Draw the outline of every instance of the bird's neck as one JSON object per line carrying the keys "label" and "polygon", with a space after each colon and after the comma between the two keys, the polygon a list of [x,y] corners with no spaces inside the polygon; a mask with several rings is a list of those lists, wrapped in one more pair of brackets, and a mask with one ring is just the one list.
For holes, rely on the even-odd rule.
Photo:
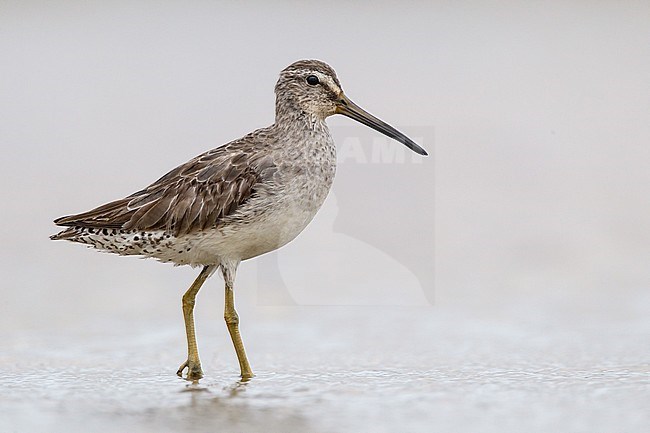
{"label": "bird's neck", "polygon": [[288,133],[309,134],[320,134],[329,135],[329,130],[324,118],[313,113],[310,113],[286,101],[277,101],[276,106],[275,127]]}

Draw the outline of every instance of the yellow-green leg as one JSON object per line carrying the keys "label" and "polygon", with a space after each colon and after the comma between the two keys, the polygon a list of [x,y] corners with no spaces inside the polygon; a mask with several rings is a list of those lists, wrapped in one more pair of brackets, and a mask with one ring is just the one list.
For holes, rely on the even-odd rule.
{"label": "yellow-green leg", "polygon": [[199,357],[194,324],[193,312],[196,296],[201,287],[204,283],[211,275],[215,271],[215,266],[205,266],[197,278],[183,296],[182,301],[182,306],[186,331],[188,350],[188,356],[186,361],[178,368],[177,375],[181,377],[184,370],[188,369],[186,379],[191,380],[197,380],[201,378],[203,374]]}
{"label": "yellow-green leg", "polygon": [[248,380],[254,376],[248,360],[245,351],[239,328],[239,317],[234,306],[234,293],[233,289],[234,277],[238,263],[228,264],[222,263],[222,271],[225,282],[225,295],[224,316],[239,362],[241,376],[243,380]]}

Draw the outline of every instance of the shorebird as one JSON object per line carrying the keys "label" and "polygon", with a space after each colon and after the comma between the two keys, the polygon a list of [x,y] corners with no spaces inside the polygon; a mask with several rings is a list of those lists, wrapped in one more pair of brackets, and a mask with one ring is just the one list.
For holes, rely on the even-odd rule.
{"label": "shorebird", "polygon": [[402,143],[420,155],[427,155],[426,151],[399,131],[360,108],[345,95],[335,72],[329,65],[317,60],[300,60],[282,70],[276,85],[275,123],[217,148],[208,151],[175,168],[147,187],[124,198],[105,204],[87,212],[55,219],[54,223],[67,228],[50,238],[85,244],[96,249],[116,254],[142,256],[169,263],[203,268],[181,299],[187,339],[187,358],[176,371],[180,377],[187,368],[186,379],[196,381],[203,376],[197,345],[193,314],[196,295],[206,280],[220,268],[225,284],[224,318],[238,358],[242,380],[249,380],[253,375],[239,331],[239,318],[234,305],[234,281],[240,262],[277,249],[294,239],[310,222],[328,195],[336,170],[336,148],[325,119],[335,114],[341,114],[364,124]]}

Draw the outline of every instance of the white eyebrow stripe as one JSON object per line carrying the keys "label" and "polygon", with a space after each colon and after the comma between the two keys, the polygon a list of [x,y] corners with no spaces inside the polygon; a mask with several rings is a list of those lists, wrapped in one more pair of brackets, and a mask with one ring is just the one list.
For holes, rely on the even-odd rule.
{"label": "white eyebrow stripe", "polygon": [[317,75],[321,81],[321,83],[325,86],[336,95],[340,95],[342,93],[342,89],[337,85],[333,78],[328,75],[320,73],[317,74],[319,75]]}

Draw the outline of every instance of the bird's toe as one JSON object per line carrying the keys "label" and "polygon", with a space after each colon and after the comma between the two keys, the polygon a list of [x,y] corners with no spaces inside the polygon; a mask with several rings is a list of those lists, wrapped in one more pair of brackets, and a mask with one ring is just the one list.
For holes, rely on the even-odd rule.
{"label": "bird's toe", "polygon": [[183,379],[194,381],[201,379],[203,375],[202,369],[200,363],[196,363],[188,361],[185,361],[179,368],[176,373],[178,376],[183,378],[183,372],[187,367],[187,375]]}

